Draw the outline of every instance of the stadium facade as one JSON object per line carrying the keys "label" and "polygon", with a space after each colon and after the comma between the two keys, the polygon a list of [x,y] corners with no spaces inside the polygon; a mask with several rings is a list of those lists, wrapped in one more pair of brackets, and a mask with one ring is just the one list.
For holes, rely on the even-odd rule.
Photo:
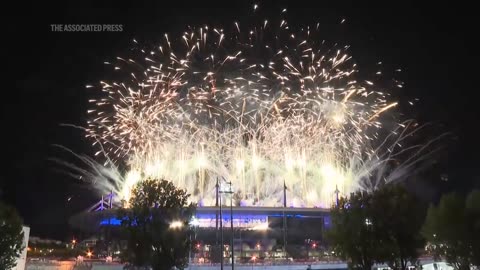
{"label": "stadium facade", "polygon": [[[194,232],[191,258],[192,262],[203,263],[218,262],[223,242],[223,254],[226,262],[230,261],[233,242],[234,257],[236,262],[254,262],[291,259],[298,260],[314,260],[325,256],[325,230],[330,227],[329,209],[319,208],[269,207],[231,207],[228,203],[219,207],[197,207],[196,212],[190,224]],[[112,196],[104,198],[89,209],[72,217],[70,223],[73,227],[86,233],[95,234],[108,242],[114,242],[122,238],[119,232],[120,220],[117,218],[115,208],[112,204]]]}

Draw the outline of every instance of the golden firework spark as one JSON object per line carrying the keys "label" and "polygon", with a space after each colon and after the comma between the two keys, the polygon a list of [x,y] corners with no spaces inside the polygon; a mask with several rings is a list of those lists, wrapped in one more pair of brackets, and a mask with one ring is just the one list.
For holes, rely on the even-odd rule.
{"label": "golden firework spark", "polygon": [[[284,181],[288,187],[289,197],[295,206],[312,206],[329,207],[334,200],[336,187],[345,195],[360,188],[360,183],[382,169],[392,157],[392,152],[379,150],[378,145],[389,150],[378,136],[384,129],[379,119],[382,114],[396,106],[398,102],[389,100],[389,96],[376,90],[373,82],[357,79],[357,68],[346,48],[327,48],[316,27],[310,27],[294,30],[284,21],[273,23],[265,21],[258,27],[243,27],[236,21],[232,26],[232,31],[206,26],[187,30],[176,38],[165,35],[162,43],[154,48],[140,48],[135,59],[118,58],[112,66],[125,80],[100,83],[104,96],[91,102],[94,106],[89,112],[87,135],[98,143],[108,160],[125,161],[129,170],[112,185],[102,185],[102,189],[113,190],[127,199],[133,184],[148,176],[165,178],[192,194],[193,199],[205,205],[214,205],[216,179],[220,177],[232,182],[241,205],[282,205]],[[393,136],[396,144],[403,139],[401,131],[409,127],[396,124],[384,140],[389,142]]]}

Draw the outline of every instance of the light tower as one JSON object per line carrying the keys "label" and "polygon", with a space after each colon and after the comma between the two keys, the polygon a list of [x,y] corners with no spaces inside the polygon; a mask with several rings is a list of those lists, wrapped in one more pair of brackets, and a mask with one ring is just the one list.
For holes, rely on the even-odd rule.
{"label": "light tower", "polygon": [[339,195],[340,191],[338,189],[338,185],[336,185],[336,188],[334,192],[336,195],[336,206],[338,206],[339,200]]}

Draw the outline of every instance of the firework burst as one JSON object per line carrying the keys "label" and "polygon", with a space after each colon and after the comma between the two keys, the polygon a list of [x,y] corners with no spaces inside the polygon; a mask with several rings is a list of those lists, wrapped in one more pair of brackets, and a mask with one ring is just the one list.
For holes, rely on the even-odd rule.
{"label": "firework burst", "polygon": [[[147,177],[161,177],[188,191],[197,202],[204,205],[214,205],[216,178],[232,181],[238,205],[282,206],[284,182],[288,188],[289,205],[329,207],[334,200],[336,188],[344,195],[362,188],[375,188],[378,184],[400,179],[410,167],[418,161],[424,146],[402,148],[400,143],[416,129],[414,122],[393,122],[389,117],[387,129],[381,119],[398,105],[372,81],[359,79],[357,67],[348,52],[348,47],[327,46],[316,26],[294,29],[284,20],[272,23],[264,21],[261,25],[243,28],[235,21],[228,30],[209,27],[190,28],[174,38],[165,34],[160,45],[150,48],[142,47],[135,41],[135,51],[132,58],[119,58],[113,63],[105,63],[113,67],[121,80],[100,83],[103,94],[99,98],[90,100],[92,107],[86,133],[99,149],[98,155],[105,155],[110,170],[117,170],[119,164],[126,165],[126,173],[110,173],[108,179],[101,177],[104,173],[88,159],[97,175],[89,175],[91,179],[101,179],[100,189],[105,192],[113,191],[128,199],[132,185]],[[392,168],[390,162],[406,151],[412,153],[412,158]]]}

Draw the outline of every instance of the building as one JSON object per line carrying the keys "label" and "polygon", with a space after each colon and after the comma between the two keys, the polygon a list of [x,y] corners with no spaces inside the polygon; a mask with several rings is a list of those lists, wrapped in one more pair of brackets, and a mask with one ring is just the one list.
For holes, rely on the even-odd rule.
{"label": "building", "polygon": [[[194,252],[191,259],[197,262],[217,262],[221,253],[221,243],[223,242],[224,258],[231,258],[232,240],[235,260],[243,262],[281,259],[285,259],[285,249],[289,258],[298,260],[315,259],[323,256],[325,243],[324,232],[330,225],[329,209],[319,208],[247,207],[222,207],[221,212],[219,207],[198,207],[190,224],[194,230]],[[83,212],[73,217],[70,222],[72,226],[83,231],[98,235],[101,240],[115,241],[122,237],[117,233],[121,222],[116,216],[115,210],[104,207],[97,211]]]}
{"label": "building", "polygon": [[27,251],[29,243],[29,241],[30,227],[24,226],[23,227],[23,235],[24,233],[23,242],[23,247],[24,247],[21,253],[19,258],[17,260],[17,266],[10,270],[24,270],[26,265],[27,255]]}

